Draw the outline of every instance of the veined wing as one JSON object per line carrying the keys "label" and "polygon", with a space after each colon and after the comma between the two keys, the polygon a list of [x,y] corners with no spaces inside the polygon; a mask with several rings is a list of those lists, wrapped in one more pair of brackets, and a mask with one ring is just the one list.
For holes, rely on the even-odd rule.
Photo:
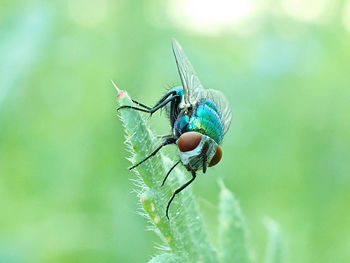
{"label": "veined wing", "polygon": [[230,126],[232,118],[232,112],[229,104],[226,98],[223,93],[217,90],[212,89],[208,89],[203,93],[202,98],[210,99],[211,101],[215,103],[221,122],[223,126],[223,135],[225,134]]}
{"label": "veined wing", "polygon": [[183,50],[179,43],[173,38],[172,45],[174,54],[184,90],[184,98],[185,104],[189,104],[194,105],[198,102],[205,98],[208,98],[214,102],[217,108],[219,116],[223,126],[223,134],[226,133],[231,123],[232,118],[232,114],[231,109],[227,100],[223,94],[219,91],[211,89],[204,89],[200,82],[198,77],[194,70],[192,65]]}
{"label": "veined wing", "polygon": [[179,43],[174,39],[172,41],[172,46],[178,69],[181,79],[184,90],[184,98],[185,104],[189,105],[189,104],[193,105],[200,99],[203,88],[196,73],[195,72],[190,62]]}

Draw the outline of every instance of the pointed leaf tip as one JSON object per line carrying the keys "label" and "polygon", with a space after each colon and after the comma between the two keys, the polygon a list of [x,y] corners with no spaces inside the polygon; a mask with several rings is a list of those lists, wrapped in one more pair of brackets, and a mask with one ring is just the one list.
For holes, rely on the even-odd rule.
{"label": "pointed leaf tip", "polygon": [[112,85],[114,86],[117,91],[117,97],[120,99],[125,96],[127,92],[123,90],[120,90],[116,84],[115,84],[113,80],[111,80]]}
{"label": "pointed leaf tip", "polygon": [[278,224],[273,220],[269,218],[265,218],[264,222],[267,228],[268,232],[268,238],[265,255],[265,263],[283,263],[284,261],[284,246],[281,233]]}

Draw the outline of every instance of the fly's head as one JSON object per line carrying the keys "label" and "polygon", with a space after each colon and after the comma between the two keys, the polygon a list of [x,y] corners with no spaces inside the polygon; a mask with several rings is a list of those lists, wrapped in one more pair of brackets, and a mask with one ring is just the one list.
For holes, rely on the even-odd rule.
{"label": "fly's head", "polygon": [[220,160],[222,156],[222,149],[214,140],[207,136],[198,132],[186,132],[181,135],[178,140],[177,143],[182,164],[190,171],[196,171],[202,168],[204,173],[206,172],[206,167],[216,165]]}

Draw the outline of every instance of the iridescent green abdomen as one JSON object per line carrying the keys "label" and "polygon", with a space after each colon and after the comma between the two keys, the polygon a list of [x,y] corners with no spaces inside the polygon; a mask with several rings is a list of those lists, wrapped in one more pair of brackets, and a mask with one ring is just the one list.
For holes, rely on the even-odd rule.
{"label": "iridescent green abdomen", "polygon": [[213,139],[216,143],[220,144],[222,142],[223,132],[223,127],[220,118],[218,114],[216,105],[212,101],[208,99],[204,99],[196,106],[190,116],[184,115],[178,118],[174,124],[174,133],[177,138],[182,134],[186,132],[193,131],[206,135]]}
{"label": "iridescent green abdomen", "polygon": [[222,124],[217,111],[216,107],[214,103],[208,99],[204,99],[206,100],[201,101],[189,119],[188,130],[191,131],[196,131],[206,135],[212,138],[216,143],[220,144],[222,140],[223,130]]}

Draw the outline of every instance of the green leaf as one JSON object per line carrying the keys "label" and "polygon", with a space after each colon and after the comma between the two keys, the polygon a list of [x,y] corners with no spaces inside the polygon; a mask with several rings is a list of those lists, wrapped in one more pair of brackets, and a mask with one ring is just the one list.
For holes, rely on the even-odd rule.
{"label": "green leaf", "polygon": [[[188,172],[184,173],[182,168],[176,168],[169,177],[164,186],[161,187],[162,180],[174,162],[164,155],[164,151],[162,148],[163,153],[159,152],[148,160],[133,170],[136,175],[139,194],[144,214],[149,220],[151,227],[160,237],[163,242],[164,248],[182,259],[181,262],[218,262],[217,254],[213,246],[209,243],[205,229],[195,201],[190,186],[176,196],[170,208],[169,212],[170,220],[167,219],[165,214],[167,204],[174,190],[190,179],[191,177]],[[156,137],[149,127],[143,116],[140,112],[129,109],[123,109],[119,111],[120,117],[124,125],[126,136],[126,144],[131,154],[130,161],[134,164],[143,159],[161,144],[161,140]],[[118,100],[121,105],[132,105],[132,101],[125,91],[120,91],[117,87],[118,93]]]}
{"label": "green leaf", "polygon": [[[212,262],[247,263],[251,262],[251,255],[247,240],[247,229],[245,220],[239,205],[231,192],[220,182],[221,188],[219,208],[219,257],[214,247],[210,243],[195,200],[190,187],[187,188],[176,197],[170,209],[170,221],[166,217],[166,206],[174,190],[191,178],[187,171],[180,167],[175,168],[165,185],[161,187],[162,180],[175,161],[168,158],[163,150],[133,170],[136,175],[136,181],[143,214],[151,224],[150,229],[156,231],[163,243],[158,247],[166,252],[151,259],[151,263],[162,262]],[[143,113],[126,108],[120,110],[120,117],[124,125],[126,136],[125,142],[131,154],[130,161],[134,164],[142,160],[161,144],[161,140],[157,138],[148,126]],[[265,263],[282,263],[282,248],[280,235],[276,224],[269,220],[267,224],[269,231],[269,239],[266,250]],[[118,93],[118,100],[121,105],[134,105],[126,92],[119,90],[116,86]]]}
{"label": "green leaf", "polygon": [[248,246],[247,245],[247,237],[246,239],[247,232],[246,223],[239,205],[237,201],[234,197],[232,193],[225,187],[222,181],[220,181],[221,191],[220,196],[219,211],[219,234],[220,256],[222,262],[233,263],[243,263],[250,262]]}
{"label": "green leaf", "polygon": [[278,225],[274,221],[270,219],[266,219],[265,222],[268,232],[268,238],[266,250],[265,255],[265,263],[280,263],[284,262],[284,258],[283,249],[282,239]]}
{"label": "green leaf", "polygon": [[169,253],[166,253],[155,256],[147,263],[174,263],[183,262],[180,258],[173,254]]}

